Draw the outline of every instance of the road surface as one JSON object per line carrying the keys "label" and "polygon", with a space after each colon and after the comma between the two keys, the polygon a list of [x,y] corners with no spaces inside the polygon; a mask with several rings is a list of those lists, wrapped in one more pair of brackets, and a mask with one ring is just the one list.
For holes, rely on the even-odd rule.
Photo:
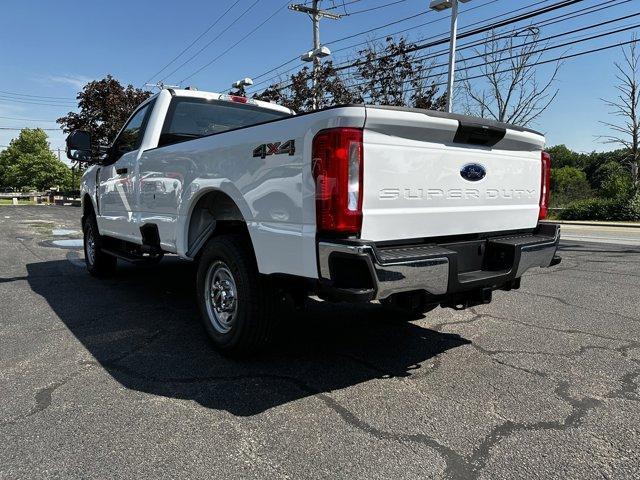
{"label": "road surface", "polygon": [[[314,478],[401,479],[451,478],[458,479],[563,479],[640,478],[640,308],[638,302],[640,247],[564,241],[561,265],[528,273],[519,291],[497,293],[492,304],[461,312],[438,309],[411,323],[387,315],[379,305],[358,306],[310,301],[306,312],[287,314],[273,351],[251,360],[235,361],[222,357],[210,347],[194,306],[192,265],[170,258],[148,269],[122,265],[115,277],[98,281],[84,271],[81,250],[75,246],[80,210],[72,207],[0,207],[0,478],[154,478],[297,479]],[[62,249],[51,241],[64,240]]]}
{"label": "road surface", "polygon": [[634,227],[589,226],[585,225],[579,225],[563,224],[561,228],[562,230],[562,238],[566,240],[572,240],[597,243],[636,246],[640,246],[640,228]]}

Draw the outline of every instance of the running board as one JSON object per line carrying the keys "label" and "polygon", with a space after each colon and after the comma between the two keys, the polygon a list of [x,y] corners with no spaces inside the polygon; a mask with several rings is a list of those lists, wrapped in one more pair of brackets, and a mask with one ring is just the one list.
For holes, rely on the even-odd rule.
{"label": "running board", "polygon": [[152,255],[147,257],[143,257],[135,255],[128,254],[128,253],[112,249],[102,248],[101,251],[106,254],[110,255],[128,262],[135,264],[143,264],[155,259],[161,255]]}

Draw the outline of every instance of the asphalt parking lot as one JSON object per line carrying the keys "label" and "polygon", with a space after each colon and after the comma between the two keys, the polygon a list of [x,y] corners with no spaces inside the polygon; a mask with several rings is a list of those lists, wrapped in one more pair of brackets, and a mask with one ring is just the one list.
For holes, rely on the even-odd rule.
{"label": "asphalt parking lot", "polygon": [[388,317],[379,306],[330,305],[312,300],[305,312],[289,314],[272,351],[252,360],[234,361],[221,357],[209,345],[194,305],[192,265],[170,258],[153,267],[122,266],[115,277],[98,281],[84,272],[81,248],[60,248],[50,242],[79,237],[79,209],[71,207],[0,207],[0,478],[360,478],[364,479],[439,478],[640,478],[640,309],[639,305],[640,247],[568,241],[561,246],[562,264],[549,270],[528,272],[519,292],[497,292],[492,304],[461,312],[438,309],[411,323]]}

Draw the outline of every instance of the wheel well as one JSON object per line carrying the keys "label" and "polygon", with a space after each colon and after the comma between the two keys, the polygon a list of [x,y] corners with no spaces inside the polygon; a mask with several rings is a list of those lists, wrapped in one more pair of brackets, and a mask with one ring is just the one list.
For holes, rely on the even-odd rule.
{"label": "wheel well", "polygon": [[231,197],[220,191],[213,191],[203,195],[197,202],[192,211],[189,221],[187,233],[187,254],[192,257],[196,255],[201,248],[212,235],[234,232],[246,235],[250,241],[246,222],[240,210]]}
{"label": "wheel well", "polygon": [[94,211],[94,210],[92,201],[89,194],[85,193],[82,200],[82,220],[84,225],[84,220],[88,215],[96,213]]}

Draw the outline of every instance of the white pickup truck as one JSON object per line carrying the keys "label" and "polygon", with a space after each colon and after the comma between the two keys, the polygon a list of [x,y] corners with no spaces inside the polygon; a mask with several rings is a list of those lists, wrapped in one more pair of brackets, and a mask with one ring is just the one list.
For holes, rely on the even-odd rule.
{"label": "white pickup truck", "polygon": [[86,268],[97,277],[112,272],[118,258],[136,262],[154,262],[167,253],[198,262],[196,296],[208,334],[220,349],[230,352],[250,352],[268,341],[277,317],[277,303],[285,298],[301,301],[310,294],[331,301],[367,302],[377,300],[393,309],[422,313],[439,306],[459,309],[490,302],[493,289],[519,289],[521,276],[529,269],[558,264],[559,226],[538,221],[546,216],[549,195],[550,157],[543,151],[544,137],[535,131],[476,118],[416,109],[362,105],[338,106],[300,115],[282,106],[235,96],[189,90],[164,89],[139,106],[110,147],[98,150],[85,131],[72,132],[67,139],[68,158],[92,164],[82,176],[83,222]]}

